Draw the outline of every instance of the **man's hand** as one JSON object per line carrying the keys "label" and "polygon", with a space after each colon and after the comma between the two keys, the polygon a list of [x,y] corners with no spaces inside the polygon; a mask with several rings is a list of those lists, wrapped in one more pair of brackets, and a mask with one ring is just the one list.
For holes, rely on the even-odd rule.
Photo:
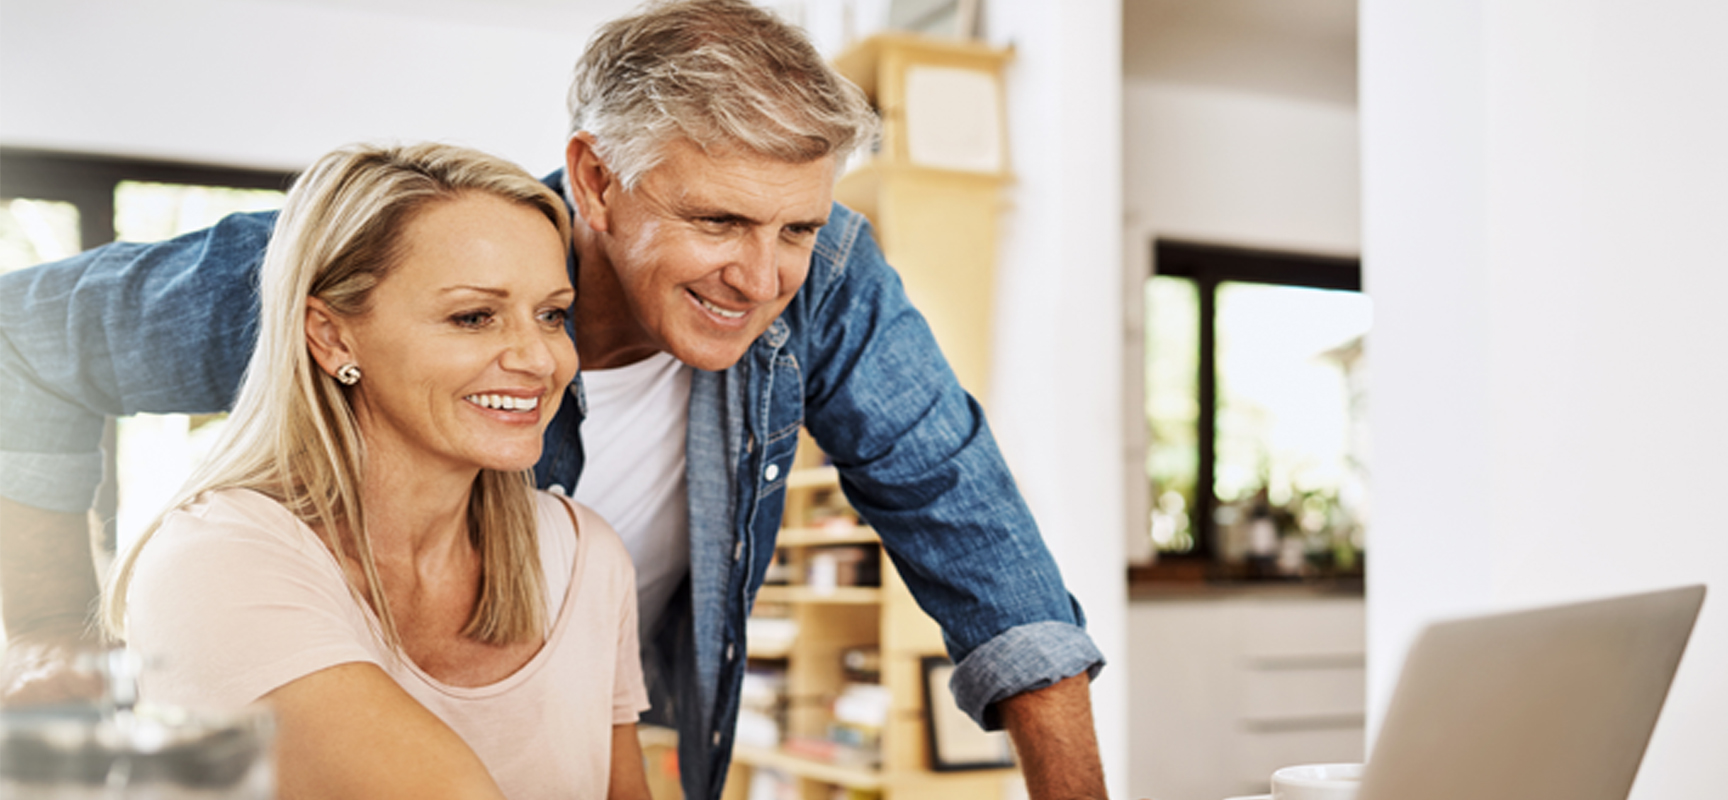
{"label": "man's hand", "polygon": [[98,590],[87,514],[51,512],[0,498],[0,602],[3,606],[7,648],[0,663],[0,706],[52,703],[97,697],[103,688],[96,672],[78,665],[79,657],[101,649],[100,637],[91,625]]}
{"label": "man's hand", "polygon": [[102,697],[105,686],[100,672],[93,668],[92,657],[99,651],[99,644],[89,638],[28,634],[8,637],[4,659],[0,663],[0,708],[93,700]]}
{"label": "man's hand", "polygon": [[1084,797],[1102,800],[1107,797],[1090,704],[1089,677],[1083,673],[1046,688],[1017,695],[999,703],[1002,720],[1015,745],[1031,799],[1036,800],[1077,800]]}

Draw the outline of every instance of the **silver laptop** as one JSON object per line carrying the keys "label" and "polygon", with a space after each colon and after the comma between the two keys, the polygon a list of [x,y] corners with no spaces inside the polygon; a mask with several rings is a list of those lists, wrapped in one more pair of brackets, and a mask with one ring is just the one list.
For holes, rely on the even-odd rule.
{"label": "silver laptop", "polygon": [[1364,776],[1359,800],[1625,800],[1706,593],[1702,585],[1665,591],[1439,623],[1428,627],[1411,648]]}

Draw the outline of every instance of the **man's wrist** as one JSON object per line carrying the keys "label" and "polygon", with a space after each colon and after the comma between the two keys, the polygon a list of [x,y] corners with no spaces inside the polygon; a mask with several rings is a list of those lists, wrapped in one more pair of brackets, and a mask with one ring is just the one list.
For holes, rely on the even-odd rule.
{"label": "man's wrist", "polygon": [[1089,677],[1082,673],[1051,686],[1013,696],[1000,702],[1002,718],[1016,746],[1030,796],[1035,800],[1076,800],[1080,798],[1106,798],[1106,791],[1090,706]]}

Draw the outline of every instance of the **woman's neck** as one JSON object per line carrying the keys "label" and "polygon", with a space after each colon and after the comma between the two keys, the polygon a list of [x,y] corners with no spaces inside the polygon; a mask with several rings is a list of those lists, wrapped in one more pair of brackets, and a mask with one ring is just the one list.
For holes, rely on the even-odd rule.
{"label": "woman's neck", "polygon": [[478,469],[429,472],[422,465],[398,463],[387,457],[370,457],[363,476],[361,490],[366,511],[367,532],[374,558],[380,564],[413,565],[418,572],[431,563],[471,557],[473,550],[468,531],[468,507]]}

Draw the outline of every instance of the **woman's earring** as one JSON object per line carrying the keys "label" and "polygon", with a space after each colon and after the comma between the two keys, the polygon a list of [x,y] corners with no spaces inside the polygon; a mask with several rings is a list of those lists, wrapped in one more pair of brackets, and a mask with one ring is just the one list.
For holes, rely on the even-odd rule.
{"label": "woman's earring", "polygon": [[362,376],[359,367],[355,364],[351,362],[342,365],[336,370],[335,377],[338,381],[344,385],[351,386],[357,384]]}

